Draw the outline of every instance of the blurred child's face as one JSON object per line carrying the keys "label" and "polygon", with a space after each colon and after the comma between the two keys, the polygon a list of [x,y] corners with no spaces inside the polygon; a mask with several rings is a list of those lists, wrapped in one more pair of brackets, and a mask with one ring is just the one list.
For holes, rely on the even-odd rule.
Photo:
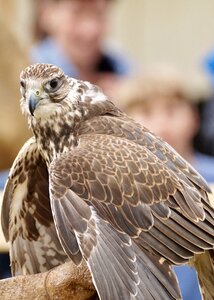
{"label": "blurred child's face", "polygon": [[101,43],[106,30],[106,21],[109,1],[105,0],[61,0],[55,2],[51,1],[46,5],[43,17],[43,22],[51,36],[52,36],[56,39],[68,56],[70,56],[74,64],[81,67],[88,64],[93,64],[99,54]]}
{"label": "blurred child's face", "polygon": [[134,107],[129,110],[128,114],[132,116],[136,120],[156,134],[161,137],[177,150],[180,154],[185,153],[187,147],[192,146],[193,138],[198,128],[198,116],[196,111],[192,105],[185,101],[177,99],[172,99],[164,98],[160,97],[160,98],[151,99],[143,102]]}

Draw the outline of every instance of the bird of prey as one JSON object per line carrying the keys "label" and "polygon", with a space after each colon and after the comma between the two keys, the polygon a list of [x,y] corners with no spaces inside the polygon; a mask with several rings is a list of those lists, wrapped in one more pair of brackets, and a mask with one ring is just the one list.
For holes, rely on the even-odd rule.
{"label": "bird of prey", "polygon": [[[22,148],[12,166],[5,189],[2,212],[2,225],[5,237],[11,242],[10,257],[13,274],[31,274],[46,271],[69,260],[78,265],[84,260],[89,268],[94,285],[101,300],[152,300],[182,299],[172,266],[190,263],[197,267],[203,296],[207,300],[214,299],[214,209],[208,198],[209,188],[203,179],[172,147],[123,113],[109,100],[98,87],[89,83],[67,77],[59,67],[48,64],[36,64],[28,67],[21,73],[21,107],[28,120],[33,136]],[[200,258],[208,263],[201,263]]]}

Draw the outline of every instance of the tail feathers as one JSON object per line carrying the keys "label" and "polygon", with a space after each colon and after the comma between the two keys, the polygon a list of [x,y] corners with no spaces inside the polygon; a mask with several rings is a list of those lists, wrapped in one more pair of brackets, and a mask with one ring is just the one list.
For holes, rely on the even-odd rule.
{"label": "tail feathers", "polygon": [[[140,295],[144,295],[144,299],[150,300],[151,299],[163,300],[182,299],[176,276],[167,261],[162,258],[155,255],[149,254],[148,252],[141,249],[135,244],[134,249],[137,258],[138,272],[140,278],[139,291],[138,295],[135,300],[141,300]],[[145,295],[146,291],[147,295]]]}
{"label": "tail feathers", "polygon": [[192,266],[196,269],[198,276],[201,294],[202,294],[203,300],[213,300],[214,298],[214,249],[210,250],[208,250],[204,252],[205,253],[199,255],[195,255],[191,261],[190,264]]}

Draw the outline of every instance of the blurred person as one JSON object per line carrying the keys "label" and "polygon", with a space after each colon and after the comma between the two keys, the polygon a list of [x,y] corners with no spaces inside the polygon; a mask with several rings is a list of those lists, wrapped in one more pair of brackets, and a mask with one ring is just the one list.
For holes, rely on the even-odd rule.
{"label": "blurred person", "polygon": [[[167,69],[158,69],[153,72],[145,74],[140,77],[127,82],[119,95],[117,104],[129,115],[134,119],[162,138],[177,150],[185,159],[191,163],[208,182],[214,183],[214,158],[204,155],[194,151],[193,142],[195,136],[200,126],[200,120],[197,108],[197,99],[192,95],[189,87],[184,83],[179,75],[174,70]],[[194,270],[187,266],[182,267],[175,267],[175,271],[178,278],[182,294],[184,300],[197,300],[201,299],[200,293],[198,288],[197,277]]]}
{"label": "blurred person", "polygon": [[66,74],[72,77],[79,78],[100,85],[106,93],[112,95],[120,82],[121,77],[128,75],[132,68],[130,62],[118,52],[108,49],[104,45],[104,41],[107,32],[109,11],[112,4],[113,0],[39,0],[37,3],[37,35],[40,39],[32,49],[31,55],[33,63],[51,63],[62,68]]}

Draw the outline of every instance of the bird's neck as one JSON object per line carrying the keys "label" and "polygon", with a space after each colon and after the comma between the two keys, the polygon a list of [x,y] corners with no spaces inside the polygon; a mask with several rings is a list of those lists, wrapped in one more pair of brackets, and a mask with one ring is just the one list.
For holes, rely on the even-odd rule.
{"label": "bird's neck", "polygon": [[68,151],[77,146],[78,142],[78,126],[80,122],[78,122],[80,118],[79,116],[73,114],[71,115],[67,114],[59,118],[55,118],[46,120],[42,119],[34,120],[32,121],[31,126],[33,131],[41,154],[47,163],[50,164],[55,158],[59,157],[64,153]]}

